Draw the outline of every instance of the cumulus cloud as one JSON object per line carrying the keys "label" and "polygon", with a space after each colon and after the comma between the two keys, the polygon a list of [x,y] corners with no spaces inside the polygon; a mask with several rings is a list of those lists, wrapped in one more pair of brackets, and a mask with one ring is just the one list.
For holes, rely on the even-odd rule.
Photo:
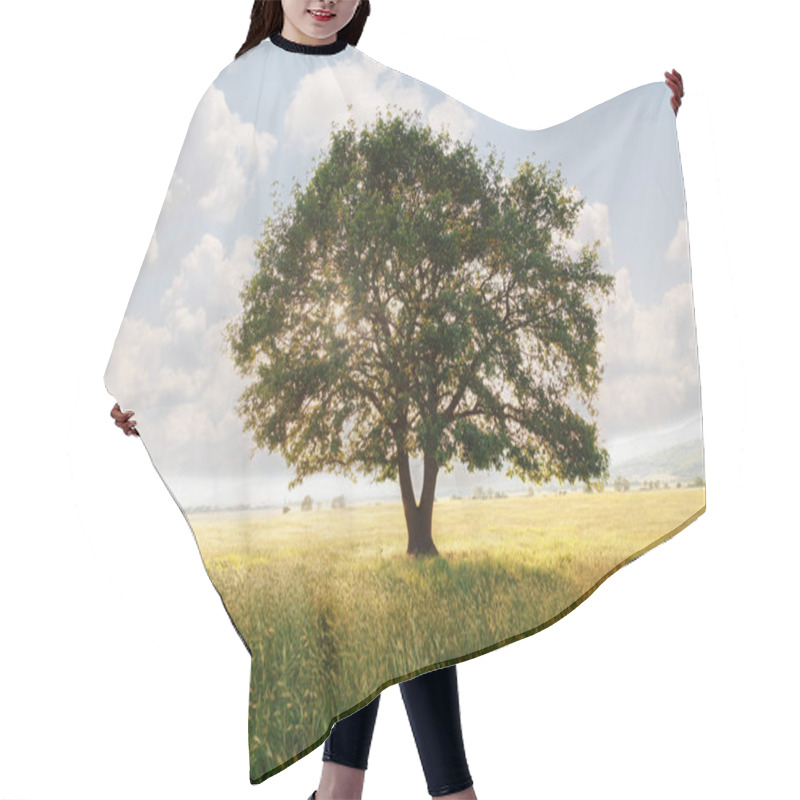
{"label": "cumulus cloud", "polygon": [[431,108],[428,112],[428,122],[434,130],[443,129],[448,130],[451,136],[464,142],[470,141],[475,125],[475,121],[471,113],[461,104],[450,97]]}
{"label": "cumulus cloud", "polygon": [[676,231],[666,251],[666,259],[672,261],[689,262],[688,222],[685,218],[678,222]]}
{"label": "cumulus cloud", "polygon": [[604,340],[601,345],[601,354],[606,366],[599,394],[597,406],[604,433],[609,436],[667,426],[685,419],[697,410],[699,385],[692,290],[691,283],[682,283],[668,290],[658,304],[643,306],[632,295],[630,273],[625,267],[616,272],[615,298],[605,307],[603,318]]}
{"label": "cumulus cloud", "polygon": [[[172,459],[180,456],[193,459],[205,449],[217,449],[219,457],[238,462],[238,457],[228,444],[241,434],[241,423],[232,411],[243,385],[224,346],[224,329],[228,321],[240,312],[239,290],[255,270],[254,241],[250,236],[239,237],[228,254],[218,238],[207,233],[180,262],[180,268],[161,300],[161,318],[156,324],[129,314],[124,317],[115,346],[115,357],[106,381],[116,390],[118,398],[140,413],[140,425],[149,426],[153,442],[169,442],[169,452],[163,455],[170,468],[196,468],[198,463],[176,464]],[[157,409],[169,409],[169,414],[152,413]],[[239,456],[247,450],[240,447]]]}
{"label": "cumulus cloud", "polygon": [[235,243],[230,254],[226,256],[222,242],[212,234],[205,234],[194,248],[182,259],[180,271],[160,301],[168,321],[172,321],[181,315],[202,313],[210,324],[236,312],[238,308],[238,294],[246,277],[252,274],[255,261],[253,254],[255,240],[250,236],[241,236]]}
{"label": "cumulus cloud", "polygon": [[[285,131],[293,147],[297,146],[309,151],[317,150],[327,143],[332,123],[343,124],[351,116],[359,128],[374,120],[375,108],[384,106],[389,102],[403,110],[413,111],[426,108],[426,95],[421,84],[368,59],[355,62],[325,67],[318,72],[311,73],[300,80],[285,118]],[[467,139],[476,125],[470,111],[449,97],[427,109],[423,117],[436,131],[444,125],[455,138]],[[350,113],[342,109],[342,97],[355,98]]]}
{"label": "cumulus cloud", "polygon": [[[237,236],[231,222],[241,219],[243,207],[256,189],[259,178],[265,175],[276,139],[269,133],[260,133],[229,109],[224,93],[212,85],[200,101],[186,137],[159,220],[116,341],[106,378],[118,400],[143,413],[175,404],[185,413],[187,404],[202,408],[210,391],[232,389],[235,378],[221,347],[223,322],[239,312],[238,292],[255,267],[254,240],[250,235]],[[197,438],[213,433],[207,425],[204,433],[196,433]],[[151,424],[161,417],[151,414]]]}
{"label": "cumulus cloud", "polygon": [[[584,203],[580,211],[576,226],[571,237],[565,237],[558,234],[554,235],[554,241],[564,246],[570,258],[575,259],[586,244],[590,245],[599,240],[598,254],[603,271],[609,271],[613,262],[613,256],[609,209],[607,205],[601,202]],[[580,193],[576,186],[565,187],[564,193],[574,200],[580,198]]]}
{"label": "cumulus cloud", "polygon": [[[173,224],[175,216],[180,216],[181,223],[187,216],[198,215],[208,222],[230,223],[253,191],[255,180],[264,175],[268,167],[270,154],[276,145],[276,138],[269,132],[257,131],[252,123],[243,122],[239,114],[231,111],[221,90],[212,85],[201,99],[190,126],[170,184],[161,217]],[[250,165],[255,165],[255,174],[249,174]]]}
{"label": "cumulus cloud", "polygon": [[[615,275],[614,295],[601,302],[603,339],[600,344],[600,356],[605,368],[596,403],[599,419],[604,435],[610,438],[670,426],[681,421],[697,411],[699,399],[699,382],[691,282],[682,282],[666,290],[658,303],[647,305],[637,300],[633,293],[630,271],[625,267],[612,271],[613,252],[608,205],[598,202],[584,204],[572,237],[560,241],[574,259],[584,245],[600,240],[598,251],[602,269]],[[684,219],[678,226],[668,250],[668,257],[677,260],[688,259],[686,225]],[[577,190],[574,186],[569,191],[573,198],[579,197]]]}

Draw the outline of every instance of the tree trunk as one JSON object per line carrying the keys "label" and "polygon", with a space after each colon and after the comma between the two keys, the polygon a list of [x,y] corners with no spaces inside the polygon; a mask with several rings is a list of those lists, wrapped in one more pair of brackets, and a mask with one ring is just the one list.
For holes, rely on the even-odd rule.
{"label": "tree trunk", "polygon": [[432,508],[416,507],[413,511],[411,523],[408,527],[408,538],[407,555],[426,555],[439,556],[438,551],[432,539]]}
{"label": "tree trunk", "polygon": [[416,503],[410,473],[408,454],[401,453],[398,458],[400,485],[408,534],[407,554],[416,556],[429,555],[438,557],[439,553],[432,539],[432,515],[438,466],[434,460],[426,456],[424,460],[424,469],[423,486],[419,504]]}

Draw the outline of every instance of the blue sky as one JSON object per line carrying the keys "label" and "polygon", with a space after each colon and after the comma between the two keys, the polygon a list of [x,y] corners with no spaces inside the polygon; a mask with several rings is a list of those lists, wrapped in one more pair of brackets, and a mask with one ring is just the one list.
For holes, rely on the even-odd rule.
{"label": "blue sky", "polygon": [[[615,459],[638,455],[702,435],[687,224],[674,120],[664,83],[645,84],[559,124],[536,132],[515,128],[488,117],[426,84],[384,66],[352,47],[334,56],[310,56],[284,51],[267,40],[222,70],[199,103],[184,141],[154,234],[125,315],[105,377],[107,387],[124,408],[135,410],[149,454],[181,504],[280,502],[286,500],[287,469],[278,455],[254,453],[234,408],[245,384],[219,346],[225,323],[239,313],[238,291],[256,267],[252,252],[264,216],[272,209],[273,181],[279,181],[279,203],[288,199],[291,180],[303,181],[327,139],[331,123],[343,123],[350,114],[357,123],[367,123],[385,102],[420,111],[432,126],[445,125],[453,136],[472,140],[483,154],[490,141],[503,156],[509,174],[518,159],[529,157],[559,167],[572,190],[586,201],[570,250],[599,238],[602,267],[616,276],[616,295],[604,311],[602,355],[607,367],[597,402],[602,439]],[[326,493],[355,489],[347,478],[319,476]],[[366,497],[370,490],[365,480],[356,491]],[[309,482],[290,495],[303,495]]]}

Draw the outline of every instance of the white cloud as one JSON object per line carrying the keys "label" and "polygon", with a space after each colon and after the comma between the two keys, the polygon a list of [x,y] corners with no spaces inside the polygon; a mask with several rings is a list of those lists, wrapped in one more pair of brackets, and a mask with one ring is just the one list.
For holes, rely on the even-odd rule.
{"label": "white cloud", "polygon": [[[238,113],[232,112],[228,106],[223,92],[212,85],[200,101],[188,131],[169,188],[162,213],[172,226],[176,215],[188,225],[199,212],[208,221],[228,223],[235,219],[237,212],[253,191],[256,179],[264,175],[269,163],[269,155],[276,145],[276,138],[268,132],[257,132],[253,124],[242,121]],[[255,175],[249,171],[255,164]]]}
{"label": "white cloud", "polygon": [[[564,245],[570,258],[576,259],[584,245],[590,245],[599,240],[598,254],[602,270],[609,272],[613,262],[613,253],[610,226],[609,208],[606,204],[599,202],[593,203],[584,203],[580,211],[575,229],[572,236],[567,238],[559,234],[554,235],[554,242]],[[564,193],[574,200],[580,198],[580,193],[576,186],[565,187]]]}
{"label": "white cloud", "polygon": [[672,261],[679,261],[689,263],[689,253],[688,224],[685,218],[678,222],[676,231],[666,251],[666,259]]}
{"label": "white cloud", "polygon": [[253,254],[254,240],[248,236],[239,237],[227,255],[219,239],[207,233],[181,261],[179,271],[161,300],[161,319],[156,325],[130,315],[125,315],[118,335],[108,381],[118,399],[140,413],[140,425],[149,426],[152,441],[169,443],[169,452],[162,454],[168,468],[178,468],[174,459],[180,456],[193,459],[193,463],[178,465],[190,469],[199,466],[195,459],[211,445],[226,450],[235,462],[247,448],[226,448],[225,442],[234,442],[241,429],[240,421],[229,413],[244,386],[224,348],[224,328],[228,320],[240,313],[239,291],[257,267]]}
{"label": "white cloud", "polygon": [[475,127],[475,120],[467,109],[461,104],[451,98],[447,99],[431,108],[428,113],[428,121],[433,129],[445,128],[455,138],[465,142],[469,142]]}
{"label": "white cloud", "polygon": [[[421,84],[368,59],[362,59],[357,62],[325,67],[302,78],[299,82],[293,99],[286,113],[285,130],[287,137],[293,144],[310,151],[321,149],[329,139],[331,123],[343,124],[350,116],[359,128],[373,121],[377,108],[382,108],[390,102],[401,110],[413,111],[425,108],[425,92]],[[450,97],[427,110],[427,120],[435,130],[445,123],[453,137],[467,139],[476,124],[470,112]],[[343,97],[354,98],[351,113],[343,108]]]}
{"label": "white cloud", "polygon": [[230,255],[226,256],[222,242],[212,234],[205,234],[197,245],[182,259],[179,273],[161,299],[162,307],[169,321],[181,313],[202,311],[210,324],[236,312],[238,308],[238,294],[246,278],[252,274],[255,262],[254,250],[255,242],[251,236],[242,236],[235,242]]}
{"label": "white cloud", "polygon": [[691,283],[679,284],[667,291],[658,305],[644,306],[637,303],[632,294],[629,270],[622,268],[616,272],[616,297],[607,304],[603,316],[604,340],[601,345],[601,353],[606,366],[599,394],[597,406],[604,434],[611,437],[619,434],[664,427],[684,419],[697,410],[699,386],[692,291]]}

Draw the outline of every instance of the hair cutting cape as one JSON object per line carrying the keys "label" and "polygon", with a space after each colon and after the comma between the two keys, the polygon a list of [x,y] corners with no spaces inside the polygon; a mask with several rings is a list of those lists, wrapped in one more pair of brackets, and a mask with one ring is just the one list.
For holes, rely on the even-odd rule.
{"label": "hair cutting cape", "polygon": [[250,782],[259,784],[323,743],[335,721],[353,713],[394,683],[483,654],[534,634],[571,612],[614,572],[686,527],[706,510],[701,403],[684,191],[670,89],[662,82],[640,86],[545,130],[525,130],[506,125],[344,44],[299,47],[273,35],[224,68],[197,105],[104,376],[106,388],[125,410],[134,410],[142,443],[194,534],[205,568],[251,658],[249,718]]}

